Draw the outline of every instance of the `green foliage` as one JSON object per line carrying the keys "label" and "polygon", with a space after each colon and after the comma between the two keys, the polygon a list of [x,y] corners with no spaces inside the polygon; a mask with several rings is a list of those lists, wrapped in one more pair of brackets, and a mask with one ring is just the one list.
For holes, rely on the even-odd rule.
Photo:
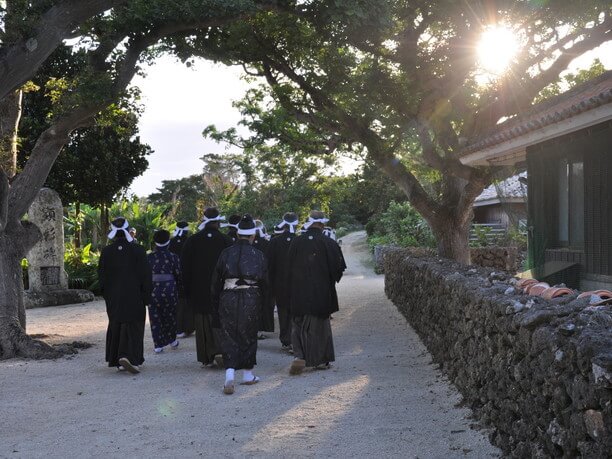
{"label": "green foliage", "polygon": [[168,217],[180,221],[196,221],[200,219],[208,202],[208,195],[203,175],[192,175],[184,178],[173,180],[162,180],[162,186],[158,188],[157,192],[150,194],[147,199],[151,203],[160,206],[171,205],[171,209],[168,214]]}
{"label": "green foliage", "polygon": [[[139,104],[139,88],[131,88],[116,102],[111,104],[97,115],[93,126],[77,129],[72,134],[69,142],[58,157],[45,184],[58,192],[64,203],[79,202],[95,206],[110,205],[117,194],[129,187],[133,180],[144,172],[148,166],[147,156],[152,153],[151,147],[140,142],[138,124],[142,108]],[[66,107],[66,94],[79,94],[79,98],[94,98],[93,94],[77,86],[76,78],[81,78],[86,64],[84,52],[72,50],[69,46],[59,47],[40,70],[32,83],[33,89],[25,94],[24,103],[25,108],[20,130],[21,144],[19,162],[24,165],[41,133],[49,127],[54,118],[61,116]],[[67,110],[72,110],[71,104],[83,104],[83,99],[69,102]],[[103,92],[108,89],[91,89]]]}
{"label": "green foliage", "polygon": [[366,230],[368,234],[368,241],[371,247],[381,244],[393,244],[404,247],[425,247],[434,248],[436,245],[435,239],[427,223],[408,202],[400,203],[392,201],[387,209],[369,222],[366,226]]}
{"label": "green foliage", "polygon": [[[122,216],[127,219],[130,225],[137,230],[137,239],[147,249],[152,248],[152,238],[155,230],[161,228],[172,230],[175,226],[175,221],[168,216],[169,205],[158,205],[139,200],[124,200],[113,204],[107,209],[111,219]],[[76,214],[74,204],[66,207],[66,215],[64,219],[65,236],[67,240],[75,240],[76,232],[80,227],[82,244],[91,245],[92,249],[97,250],[107,244],[108,228],[105,224],[101,226],[101,210],[85,205],[81,205],[79,215]]]}
{"label": "green foliage", "polygon": [[71,245],[67,245],[64,255],[65,269],[68,276],[69,288],[74,288],[91,290],[95,294],[100,295],[97,271],[100,253],[91,250],[91,244],[87,244],[84,248],[76,248]]}
{"label": "green foliage", "polygon": [[487,226],[475,226],[473,229],[475,239],[470,241],[470,247],[482,247],[495,246],[499,245],[497,240],[492,237],[492,228]]}
{"label": "green foliage", "polygon": [[602,62],[598,58],[593,61],[588,69],[583,69],[579,70],[575,73],[568,73],[557,81],[549,85],[541,91],[535,99],[533,103],[538,103],[560,94],[566,90],[595,78],[605,73],[606,69]]}

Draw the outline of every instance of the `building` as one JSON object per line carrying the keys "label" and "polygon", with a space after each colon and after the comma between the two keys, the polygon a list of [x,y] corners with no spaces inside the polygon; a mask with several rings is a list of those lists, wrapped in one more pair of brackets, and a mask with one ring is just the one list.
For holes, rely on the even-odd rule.
{"label": "building", "polygon": [[461,162],[471,165],[510,165],[519,169],[526,168],[528,177],[528,216],[529,258],[534,277],[552,282],[565,282],[568,286],[585,290],[612,287],[612,70],[599,77],[539,104],[517,117],[505,121],[470,145],[462,153]]}
{"label": "building", "polygon": [[527,219],[527,211],[526,194],[527,190],[526,181],[526,171],[491,185],[484,190],[476,199],[474,203],[474,217],[473,222],[476,224],[487,224],[498,225],[505,229],[512,227],[520,227]]}

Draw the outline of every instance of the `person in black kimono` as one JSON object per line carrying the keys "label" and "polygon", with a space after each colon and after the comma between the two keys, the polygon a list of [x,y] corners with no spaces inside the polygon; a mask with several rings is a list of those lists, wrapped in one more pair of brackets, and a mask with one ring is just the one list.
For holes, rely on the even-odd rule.
{"label": "person in black kimono", "polygon": [[235,370],[243,370],[243,384],[250,385],[257,383],[260,379],[253,375],[252,371],[256,363],[258,319],[263,300],[266,296],[267,278],[267,265],[263,253],[252,246],[256,230],[252,217],[245,215],[239,224],[237,242],[222,252],[217,263],[212,282],[212,293],[215,322],[220,325],[220,344],[223,351],[223,358],[226,370],[226,376],[223,392],[228,395],[234,393]]}
{"label": "person in black kimono", "polygon": [[144,363],[143,347],[146,307],[151,300],[152,286],[152,276],[144,248],[138,244],[131,243],[133,240],[128,231],[128,222],[123,218],[117,218],[111,224],[111,230],[108,236],[113,242],[103,249],[99,261],[98,271],[99,283],[105,302],[109,323],[106,336],[106,359],[109,367],[116,367],[134,374],[139,373],[139,366]]}
{"label": "person in black kimono", "polygon": [[170,240],[170,233],[165,230],[157,230],[153,237],[155,249],[146,256],[152,271],[153,290],[149,310],[149,317],[155,353],[161,353],[167,344],[176,349],[179,344],[176,331],[176,311],[179,298],[178,292],[181,279],[180,258],[169,250]]}
{"label": "person in black kimono", "polygon": [[204,214],[204,218],[197,233],[187,239],[182,252],[182,266],[184,290],[189,304],[195,315],[195,325],[197,360],[206,366],[215,363],[219,366],[221,365],[221,352],[216,341],[212,323],[211,280],[219,256],[224,249],[231,245],[231,240],[219,231],[220,222],[224,219],[216,208],[207,208]]}
{"label": "person in black kimono", "polygon": [[279,322],[279,337],[282,346],[282,350],[292,352],[291,343],[291,317],[289,310],[287,275],[290,269],[290,265],[288,255],[289,248],[291,243],[296,236],[295,232],[298,224],[298,218],[296,214],[292,212],[288,212],[283,217],[283,221],[275,227],[282,231],[270,241],[268,248],[268,274],[269,278],[271,295],[277,307]]}
{"label": "person in black kimono", "polygon": [[237,235],[238,224],[242,217],[239,215],[234,214],[229,217],[226,224],[224,224],[221,226],[228,228],[226,235],[230,238],[232,242],[236,242],[238,238]]}
{"label": "person in black kimono", "polygon": [[[176,320],[177,324],[177,338],[184,338],[192,334],[195,330],[194,322],[195,320],[193,311],[189,306],[182,287],[180,284],[178,294],[179,296],[177,308],[177,316]],[[185,221],[179,221],[176,225],[173,235],[169,245],[169,250],[181,258],[182,256],[182,250],[186,241],[189,237],[189,224]]]}
{"label": "person in black kimono", "polygon": [[292,316],[292,344],[295,356],[290,369],[290,375],[300,374],[305,367],[329,368],[329,362],[335,361],[330,315],[338,310],[338,302],[335,284],[339,282],[346,267],[344,263],[340,248],[336,242],[323,235],[323,229],[328,220],[321,211],[312,211],[308,220],[303,226],[306,231],[291,242],[288,255],[290,266],[288,283],[290,312]]}
{"label": "person in black kimono", "polygon": [[[263,300],[263,304],[260,318],[259,329],[260,333],[258,337],[260,340],[267,339],[267,335],[263,332],[274,332],[274,300],[269,296]],[[266,233],[265,226],[261,220],[255,220],[256,230],[255,236],[252,245],[263,253],[267,259],[267,252],[269,244],[269,239]]]}

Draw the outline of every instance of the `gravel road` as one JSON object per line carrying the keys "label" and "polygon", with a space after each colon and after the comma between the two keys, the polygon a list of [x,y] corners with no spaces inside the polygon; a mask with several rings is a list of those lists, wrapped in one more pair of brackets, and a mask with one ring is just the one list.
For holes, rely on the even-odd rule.
{"label": "gravel road", "polygon": [[153,457],[308,457],[489,458],[501,455],[489,442],[485,430],[474,430],[469,410],[457,406],[461,396],[431,363],[431,357],[414,332],[383,293],[383,277],[375,275],[369,265],[364,232],[345,236],[343,247],[349,267],[339,287],[340,309],[332,321],[337,360],[331,370],[307,372],[299,377],[288,377],[289,356],[281,352],[276,334],[260,342],[256,372],[263,380],[255,386],[237,386],[234,396],[222,395],[223,371],[201,367],[195,359],[195,339],[183,339],[178,350],[154,355],[148,325],[145,340],[145,364],[140,375],[133,376],[107,368],[104,361],[104,335],[107,323],[103,302],[33,310],[28,311],[29,333],[45,333],[63,341],[82,340],[95,345],[74,356],[55,361],[33,361],[13,360],[0,362],[0,458]]}

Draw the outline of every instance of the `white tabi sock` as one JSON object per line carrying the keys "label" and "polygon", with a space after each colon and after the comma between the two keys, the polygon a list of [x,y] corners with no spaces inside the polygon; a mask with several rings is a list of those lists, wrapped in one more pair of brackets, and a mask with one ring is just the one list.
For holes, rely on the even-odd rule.
{"label": "white tabi sock", "polygon": [[254,374],[253,376],[252,370],[244,370],[243,373],[243,381],[248,382],[253,380],[254,378]]}
{"label": "white tabi sock", "polygon": [[226,370],[226,384],[229,382],[234,380],[235,371],[233,368],[229,368],[227,369]]}

